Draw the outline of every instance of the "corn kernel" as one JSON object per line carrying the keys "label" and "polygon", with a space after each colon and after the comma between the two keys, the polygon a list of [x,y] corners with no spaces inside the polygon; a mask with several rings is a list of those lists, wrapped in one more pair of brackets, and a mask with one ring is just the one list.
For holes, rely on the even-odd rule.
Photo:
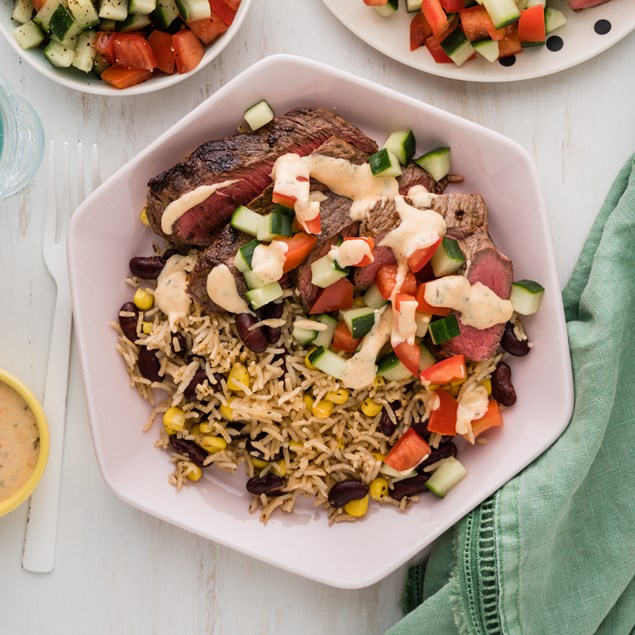
{"label": "corn kernel", "polygon": [[229,421],[233,421],[233,409],[231,405],[235,398],[236,397],[229,397],[227,405],[221,405],[219,409],[222,415]]}
{"label": "corn kernel", "polygon": [[386,456],[387,455],[379,452],[373,452],[372,455],[375,460],[379,462],[383,462],[385,460]]}
{"label": "corn kernel", "polygon": [[332,413],[334,406],[333,402],[322,400],[318,404],[314,404],[311,409],[312,415],[319,419],[324,419],[329,417]]}
{"label": "corn kernel", "polygon": [[139,287],[135,292],[133,299],[135,306],[139,309],[145,311],[151,309],[154,304],[154,298],[152,294],[148,291]]}
{"label": "corn kernel", "polygon": [[298,451],[303,449],[304,448],[304,444],[300,442],[296,441],[293,441],[289,442],[289,449],[297,452]]}
{"label": "corn kernel", "polygon": [[191,427],[190,432],[191,435],[199,435],[201,432],[199,424],[196,424]]}
{"label": "corn kernel", "polygon": [[349,391],[344,388],[340,388],[336,390],[328,392],[325,396],[324,399],[335,404],[342,405],[348,401],[349,397]]}
{"label": "corn kernel", "polygon": [[374,417],[381,412],[383,407],[382,404],[376,402],[367,397],[362,403],[361,410],[366,416],[370,417]]}
{"label": "corn kernel", "polygon": [[147,208],[145,208],[141,211],[140,215],[140,219],[141,223],[147,226],[149,226],[149,221],[147,215]]}
{"label": "corn kernel", "polygon": [[369,490],[370,496],[375,500],[379,501],[386,497],[388,493],[389,489],[389,485],[388,480],[382,477],[377,477],[370,483]]}
{"label": "corn kernel", "polygon": [[194,464],[191,464],[186,475],[188,479],[195,482],[200,480],[202,476],[202,469],[198,466]]}
{"label": "corn kernel", "polygon": [[365,307],[366,305],[362,296],[358,296],[353,299],[353,306],[354,308],[358,308]]}
{"label": "corn kernel", "polygon": [[344,509],[348,515],[358,518],[363,517],[367,513],[369,500],[369,496],[367,495],[362,498],[349,501],[344,507]]}
{"label": "corn kernel", "polygon": [[488,378],[484,380],[483,380],[482,384],[485,388],[488,396],[491,396],[492,392],[492,385],[491,380],[492,379]]}
{"label": "corn kernel", "polygon": [[176,407],[169,407],[163,415],[163,423],[168,434],[173,434],[177,432],[183,431],[185,424],[185,415],[184,411]]}
{"label": "corn kernel", "polygon": [[228,388],[233,391],[244,391],[243,386],[250,387],[250,378],[248,370],[243,364],[237,362],[232,367],[229,373],[227,381]]}
{"label": "corn kernel", "polygon": [[377,389],[382,387],[385,386],[385,380],[382,376],[376,375],[374,380],[373,383],[373,388]]}
{"label": "corn kernel", "polygon": [[317,348],[316,346],[312,346],[307,353],[305,357],[305,363],[306,367],[312,370],[316,370],[316,367],[310,362],[309,357]]}
{"label": "corn kernel", "polygon": [[212,425],[208,422],[204,422],[198,425],[200,433],[207,434],[211,433],[214,429]]}
{"label": "corn kernel", "polygon": [[224,438],[216,436],[204,436],[200,443],[201,447],[211,453],[215,453],[223,450],[227,447],[227,443]]}
{"label": "corn kernel", "polygon": [[460,390],[461,386],[461,384],[452,384],[447,388],[447,393],[453,397],[457,396]]}
{"label": "corn kernel", "polygon": [[145,321],[143,321],[142,324],[142,329],[143,333],[147,335],[151,333],[153,325],[153,323]]}
{"label": "corn kernel", "polygon": [[252,458],[252,462],[255,467],[261,469],[267,467],[268,463],[268,462],[261,459],[256,458]]}
{"label": "corn kernel", "polygon": [[274,463],[274,471],[280,476],[284,477],[287,473],[286,466],[284,459],[282,459]]}
{"label": "corn kernel", "polygon": [[343,439],[342,438],[338,438],[340,439],[337,439],[337,444],[339,449],[344,449],[345,447],[345,443]]}
{"label": "corn kernel", "polygon": [[306,394],[303,397],[303,401],[305,405],[306,409],[310,411],[312,409],[314,402],[314,400],[310,395]]}

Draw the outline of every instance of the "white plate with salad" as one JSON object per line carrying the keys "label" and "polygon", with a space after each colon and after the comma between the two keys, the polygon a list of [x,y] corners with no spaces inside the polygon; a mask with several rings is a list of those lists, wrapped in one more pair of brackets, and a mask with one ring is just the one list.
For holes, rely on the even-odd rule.
{"label": "white plate with salad", "polygon": [[[429,40],[430,50],[425,43],[416,44],[417,48],[411,51],[410,38],[411,22],[420,10],[421,0],[392,0],[378,7],[368,6],[364,0],[352,0],[344,3],[337,0],[322,0],[328,9],[351,31],[368,44],[388,56],[411,67],[439,76],[475,82],[504,82],[535,78],[561,71],[581,63],[601,53],[635,30],[635,15],[630,0],[610,0],[606,3],[576,12],[572,10],[566,0],[489,0],[484,3],[473,0],[433,0],[432,14],[444,13],[449,18],[447,27],[438,25],[437,42]],[[495,21],[501,28],[497,37],[486,31],[466,38],[462,36],[462,28],[453,28],[460,23],[461,7],[468,7],[468,14],[482,11],[486,6],[491,8]],[[543,37],[530,35],[535,25],[529,19],[529,37],[541,41],[521,44],[514,29],[521,11],[537,5],[544,6]],[[488,41],[504,35],[506,29],[514,32],[506,35],[500,47]],[[481,40],[477,46],[471,46],[470,39]],[[442,61],[437,63],[431,51]],[[451,31],[455,36],[445,39]],[[371,3],[384,0],[367,0]],[[444,48],[438,43],[444,40]],[[428,38],[427,28],[423,35]]]}
{"label": "white plate with salad", "polygon": [[[340,588],[360,588],[378,581],[409,560],[543,452],[565,429],[572,411],[573,389],[566,330],[546,214],[535,167],[527,153],[517,144],[489,130],[398,93],[315,62],[279,54],[258,62],[215,93],[105,182],[75,213],[69,232],[69,262],[76,323],[94,446],[102,474],[115,493],[128,503],[170,523],[297,574]],[[515,277],[536,279],[546,288],[539,310],[524,322],[535,347],[513,369],[518,402],[504,413],[504,427],[489,431],[487,443],[461,448],[461,463],[468,473],[444,499],[427,494],[405,511],[373,503],[362,519],[328,525],[324,510],[308,503],[293,513],[275,513],[264,524],[249,508],[252,497],[245,489],[246,474],[227,475],[214,468],[178,492],[171,486],[166,475],[175,467],[168,453],[154,445],[157,421],[149,437],[142,427],[148,416],[148,405],[132,388],[117,348],[118,334],[111,326],[121,302],[135,292],[125,283],[130,258],[151,252],[156,236],[138,219],[147,199],[149,180],[175,165],[205,141],[235,134],[247,108],[265,98],[277,116],[301,106],[323,108],[344,118],[381,145],[393,132],[412,128],[418,150],[444,146],[452,148],[452,170],[465,178],[454,186],[456,193],[480,192],[490,209],[490,230],[496,245],[513,259]],[[282,88],[274,81],[283,75],[288,80]],[[96,279],[101,293],[93,293]]]}

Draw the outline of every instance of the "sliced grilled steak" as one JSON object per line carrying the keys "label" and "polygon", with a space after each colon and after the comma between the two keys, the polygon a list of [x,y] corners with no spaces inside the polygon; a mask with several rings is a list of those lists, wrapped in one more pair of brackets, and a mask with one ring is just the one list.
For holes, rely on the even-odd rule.
{"label": "sliced grilled steak", "polygon": [[398,178],[400,195],[406,195],[411,187],[421,185],[425,187],[428,191],[439,195],[445,191],[448,180],[446,176],[438,182],[425,170],[415,163],[411,163],[404,168],[402,174]]}
{"label": "sliced grilled steak", "polygon": [[[374,152],[377,148],[376,143],[357,128],[338,116],[323,109],[300,107],[274,119],[271,123],[253,133],[236,135],[204,143],[183,161],[150,180],[148,198],[148,219],[153,230],[175,244],[210,245],[219,227],[226,223],[234,209],[240,204],[246,204],[263,192],[271,182],[270,173],[276,158],[292,151],[303,156],[310,153],[331,136],[336,135],[365,152]],[[234,179],[236,183],[216,192],[181,216],[176,222],[171,235],[165,236],[161,229],[161,217],[167,205],[200,185],[208,185]]]}

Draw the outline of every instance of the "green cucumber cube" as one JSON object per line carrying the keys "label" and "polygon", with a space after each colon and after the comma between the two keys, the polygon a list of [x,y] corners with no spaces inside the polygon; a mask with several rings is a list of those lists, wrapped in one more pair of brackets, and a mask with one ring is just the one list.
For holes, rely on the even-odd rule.
{"label": "green cucumber cube", "polygon": [[438,345],[460,335],[460,329],[457,318],[453,313],[447,316],[431,322],[429,326],[429,332],[432,342],[436,345]]}

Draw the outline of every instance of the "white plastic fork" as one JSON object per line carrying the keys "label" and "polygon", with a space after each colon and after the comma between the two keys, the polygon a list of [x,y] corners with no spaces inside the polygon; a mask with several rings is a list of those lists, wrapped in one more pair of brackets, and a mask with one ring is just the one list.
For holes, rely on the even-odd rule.
{"label": "white plastic fork", "polygon": [[61,153],[56,150],[55,141],[50,141],[48,152],[48,177],[47,188],[48,196],[43,239],[43,254],[46,267],[55,281],[57,290],[46,377],[43,408],[48,421],[50,436],[50,447],[48,463],[42,479],[31,498],[22,557],[22,567],[28,571],[44,573],[54,570],[61,480],[72,319],[71,301],[66,254],[66,236],[70,216],[86,197],[100,183],[97,147],[94,143],[90,155],[85,158],[82,143],[77,143],[76,152],[69,142],[63,142]]}

